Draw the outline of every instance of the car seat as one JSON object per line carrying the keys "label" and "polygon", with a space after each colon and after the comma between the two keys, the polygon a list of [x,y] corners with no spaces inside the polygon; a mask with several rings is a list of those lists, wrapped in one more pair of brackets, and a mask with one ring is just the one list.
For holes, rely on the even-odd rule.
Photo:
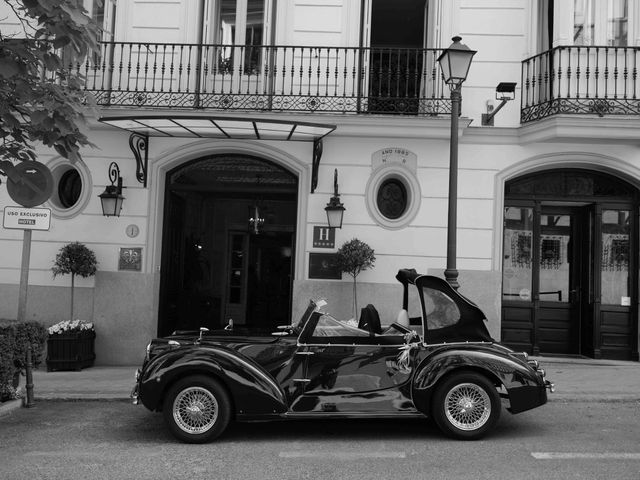
{"label": "car seat", "polygon": [[368,304],[367,306],[361,309],[361,313],[358,325],[358,328],[369,331],[370,335],[381,334],[382,332],[379,314],[376,308],[372,304]]}

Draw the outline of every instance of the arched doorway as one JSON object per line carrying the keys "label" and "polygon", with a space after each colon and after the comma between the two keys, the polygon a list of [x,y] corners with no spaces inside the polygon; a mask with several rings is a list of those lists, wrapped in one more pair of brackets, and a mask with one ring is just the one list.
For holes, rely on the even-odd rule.
{"label": "arched doorway", "polygon": [[253,156],[233,153],[206,156],[181,165],[168,172],[166,178],[158,334],[165,335],[177,330],[205,328],[214,329],[226,325],[231,318],[235,325],[269,329],[276,325],[290,323],[297,208],[298,179],[294,174],[270,161]]}
{"label": "arched doorway", "polygon": [[580,169],[557,169],[531,174],[508,181],[505,185],[503,241],[502,318],[502,340],[506,345],[535,354],[583,355],[597,358],[638,359],[638,190],[627,182],[608,174]]}

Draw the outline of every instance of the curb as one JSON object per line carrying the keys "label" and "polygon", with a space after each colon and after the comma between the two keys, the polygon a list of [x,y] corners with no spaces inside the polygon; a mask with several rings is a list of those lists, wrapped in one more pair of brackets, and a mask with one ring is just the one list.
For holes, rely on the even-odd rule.
{"label": "curb", "polygon": [[599,394],[581,393],[577,392],[575,393],[556,393],[548,394],[548,403],[578,403],[582,402],[591,403],[636,403],[640,404],[640,397],[636,394]]}
{"label": "curb", "polygon": [[11,414],[14,411],[22,407],[23,401],[22,399],[11,400],[0,404],[0,417]]}
{"label": "curb", "polygon": [[61,394],[36,396],[34,401],[36,402],[40,401],[47,402],[78,402],[82,401],[97,402],[131,402],[131,398],[128,396],[96,394],[68,394]]}

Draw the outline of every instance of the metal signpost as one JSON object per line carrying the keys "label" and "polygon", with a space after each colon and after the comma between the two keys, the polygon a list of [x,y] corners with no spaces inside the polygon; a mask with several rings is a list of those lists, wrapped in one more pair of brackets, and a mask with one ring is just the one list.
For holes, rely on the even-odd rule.
{"label": "metal signpost", "polygon": [[51,210],[47,208],[35,208],[13,207],[8,206],[4,208],[3,223],[3,227],[9,229],[22,229],[24,233],[23,240],[20,285],[19,296],[18,313],[17,317],[18,321],[24,321],[26,314],[28,283],[32,230],[50,230]]}
{"label": "metal signpost", "polygon": [[13,229],[22,229],[24,233],[22,255],[18,312],[17,321],[25,321],[27,300],[28,283],[32,230],[50,230],[51,210],[47,208],[31,208],[41,204],[48,200],[53,191],[54,181],[50,170],[43,164],[33,161],[24,161],[15,165],[8,161],[0,161],[0,169],[7,178],[7,190],[11,198],[22,207],[12,207],[8,206],[4,208],[3,224],[4,228]]}

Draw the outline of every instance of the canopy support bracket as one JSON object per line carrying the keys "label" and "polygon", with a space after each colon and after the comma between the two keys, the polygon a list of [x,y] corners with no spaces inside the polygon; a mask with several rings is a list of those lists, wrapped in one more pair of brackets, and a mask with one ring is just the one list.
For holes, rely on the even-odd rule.
{"label": "canopy support bracket", "polygon": [[147,185],[148,161],[148,136],[134,132],[130,134],[129,145],[134,155],[136,162],[136,178],[146,189]]}
{"label": "canopy support bracket", "polygon": [[313,140],[312,170],[311,189],[310,193],[314,193],[318,183],[318,173],[320,161],[322,156],[323,146],[321,137]]}

